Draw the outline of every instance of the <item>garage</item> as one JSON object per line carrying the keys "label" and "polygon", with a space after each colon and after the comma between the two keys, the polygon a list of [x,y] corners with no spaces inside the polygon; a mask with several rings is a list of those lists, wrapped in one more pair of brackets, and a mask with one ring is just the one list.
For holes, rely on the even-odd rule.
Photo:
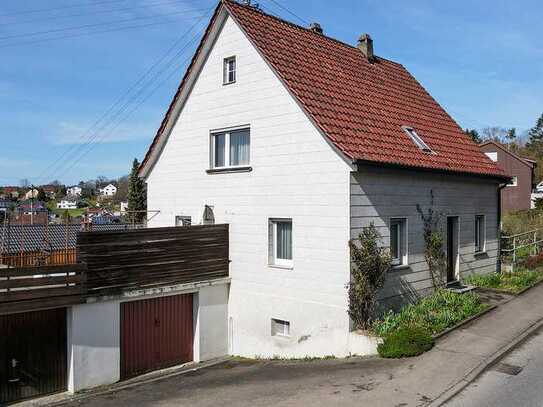
{"label": "garage", "polygon": [[66,390],[67,386],[66,308],[61,308],[6,315],[0,315],[0,404],[26,399]]}
{"label": "garage", "polygon": [[121,303],[121,379],[126,379],[150,371],[185,363],[193,360],[193,341],[194,337],[193,324],[193,294],[183,294]]}

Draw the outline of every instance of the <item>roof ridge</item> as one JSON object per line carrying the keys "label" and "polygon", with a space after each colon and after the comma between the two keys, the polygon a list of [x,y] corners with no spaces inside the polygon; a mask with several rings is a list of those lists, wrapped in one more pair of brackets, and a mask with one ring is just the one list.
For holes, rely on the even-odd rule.
{"label": "roof ridge", "polygon": [[[234,5],[251,11],[257,13],[261,14],[297,29],[305,31],[320,38],[326,39],[353,50],[357,50],[357,47],[348,43],[327,35],[323,33],[321,34],[315,32],[309,28],[300,25],[279,16],[274,15],[264,11],[263,9],[244,5],[239,3],[234,0],[221,0],[221,2],[226,4],[230,3]],[[404,65],[398,62],[378,55],[374,55],[375,58],[398,65],[402,67]]]}

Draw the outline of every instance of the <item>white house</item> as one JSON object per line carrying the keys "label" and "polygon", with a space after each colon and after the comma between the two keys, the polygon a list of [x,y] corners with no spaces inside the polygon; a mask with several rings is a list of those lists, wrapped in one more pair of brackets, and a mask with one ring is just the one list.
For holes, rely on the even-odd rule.
{"label": "white house", "polygon": [[99,188],[99,191],[100,195],[105,196],[112,196],[116,195],[117,191],[117,187],[112,184],[108,184],[107,186],[103,188]]}
{"label": "white house", "polygon": [[66,189],[66,191],[67,195],[76,196],[81,196],[82,192],[82,188],[78,186],[72,186]]}
{"label": "white house", "polygon": [[161,212],[149,221],[149,226],[174,226],[180,218],[187,224],[201,224],[212,220],[230,225],[231,288],[228,295],[229,352],[234,355],[295,357],[332,355],[344,356],[354,352],[352,326],[347,313],[348,302],[346,284],[351,280],[348,241],[372,223],[378,227],[396,262],[379,297],[381,309],[395,306],[433,289],[424,256],[423,223],[416,205],[426,212],[432,205],[443,217],[441,224],[447,242],[448,264],[447,281],[451,283],[469,274],[495,271],[498,265],[499,188],[508,180],[402,65],[374,55],[372,39],[364,34],[355,47],[325,36],[317,24],[307,29],[266,14],[257,8],[225,0],[220,3],[139,170],[147,185],[148,207]]}
{"label": "white house", "polygon": [[77,207],[77,200],[73,200],[68,198],[64,198],[57,202],[57,208],[60,209],[76,209]]}

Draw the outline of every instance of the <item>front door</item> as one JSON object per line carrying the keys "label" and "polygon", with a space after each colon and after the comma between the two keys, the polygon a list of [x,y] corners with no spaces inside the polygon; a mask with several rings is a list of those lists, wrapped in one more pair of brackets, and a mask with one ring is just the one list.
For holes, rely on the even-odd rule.
{"label": "front door", "polygon": [[458,269],[459,265],[458,250],[459,222],[457,216],[451,216],[447,218],[447,283],[449,283],[458,280]]}

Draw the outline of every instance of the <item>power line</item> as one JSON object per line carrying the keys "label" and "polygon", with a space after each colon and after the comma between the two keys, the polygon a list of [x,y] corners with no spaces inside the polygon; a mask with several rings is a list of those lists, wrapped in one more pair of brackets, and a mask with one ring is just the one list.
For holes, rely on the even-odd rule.
{"label": "power line", "polygon": [[[187,62],[192,58],[190,57],[173,67],[175,68],[156,86],[136,105],[120,120],[116,123],[114,127],[109,130],[109,135],[124,121],[132,114],[146,101],[166,82]],[[66,170],[68,172],[85,156],[91,151],[96,144],[90,143],[88,149],[80,154]],[[106,134],[97,140],[99,141],[103,140],[108,134]]]}
{"label": "power line", "polygon": [[[61,166],[57,168],[58,164],[66,154],[70,152],[77,153],[77,150],[81,150],[93,143],[98,136],[100,131],[106,128],[121,114],[125,111],[127,107],[139,97],[145,89],[152,85],[155,80],[174,62],[177,57],[181,55],[188,46],[198,37],[199,32],[169,60],[162,69],[155,73],[136,93],[126,100],[116,112],[112,113],[122,101],[126,97],[159,65],[167,58],[171,51],[175,49],[182,39],[192,31],[210,12],[212,8],[199,18],[197,22],[179,38],[175,41],[173,45],[119,98],[114,103],[84,134],[80,139],[85,138],[85,134],[90,133],[86,143],[77,145],[71,147],[54,162],[52,166],[48,166],[44,172],[42,178],[54,174],[63,167]],[[96,128],[101,121],[105,121],[100,127]],[[50,168],[57,169],[51,172],[47,172]],[[110,116],[107,121],[105,119]],[[77,162],[77,158],[74,162]]]}
{"label": "power line", "polygon": [[149,3],[142,5],[133,5],[129,7],[101,10],[82,13],[74,14],[69,14],[52,16],[44,18],[36,18],[28,20],[21,20],[4,23],[1,24],[2,26],[17,25],[32,23],[36,22],[41,23],[53,20],[76,17],[85,17],[93,15],[102,14],[106,14],[115,12],[130,11],[135,9],[144,8],[148,8],[157,6],[175,4],[179,3],[183,3],[183,0],[168,0],[166,1],[162,1],[155,3]]}
{"label": "power line", "polygon": [[32,14],[37,13],[53,11],[68,9],[73,8],[93,6],[97,5],[124,2],[127,0],[109,0],[107,1],[103,1],[95,2],[88,4],[78,4],[67,6],[53,8],[49,8],[30,10],[0,15],[0,17],[8,17],[18,15]]}
{"label": "power line", "polygon": [[[39,35],[49,34],[68,31],[78,30],[88,28],[93,28],[102,26],[106,25],[122,23],[136,21],[136,20],[153,19],[159,17],[165,17],[162,15],[155,15],[151,16],[142,16],[128,19],[111,21],[91,24],[80,25],[78,26],[66,27],[48,30],[32,32],[32,33],[17,34],[0,37],[0,40],[4,40],[17,38],[21,38]],[[183,11],[174,12],[169,14],[168,16],[180,14],[190,12],[184,9]],[[191,12],[207,10],[205,9],[199,9],[197,10],[189,10]]]}
{"label": "power line", "polygon": [[291,11],[286,7],[274,0],[268,0],[270,1],[278,7],[285,11],[296,18],[300,21],[306,25],[309,25],[309,23],[305,20],[293,12]]}
{"label": "power line", "polygon": [[169,21],[161,21],[144,24],[140,24],[136,25],[119,27],[103,30],[98,30],[89,32],[77,33],[55,37],[25,41],[5,44],[0,44],[0,49],[10,47],[16,46],[29,45],[51,41],[59,40],[68,39],[91,35],[107,33],[127,30],[132,29],[145,28],[159,25],[177,23],[174,19]]}

